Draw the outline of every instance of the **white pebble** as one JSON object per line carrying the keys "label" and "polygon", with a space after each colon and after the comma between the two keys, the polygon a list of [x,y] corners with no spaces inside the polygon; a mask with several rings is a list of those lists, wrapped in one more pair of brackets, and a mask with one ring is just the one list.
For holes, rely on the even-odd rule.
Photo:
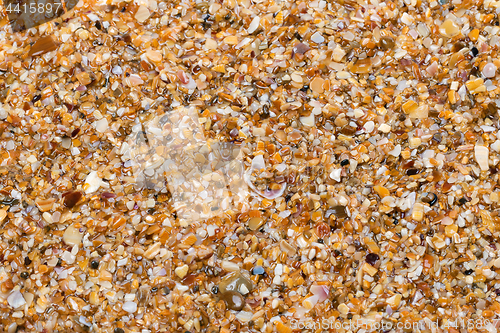
{"label": "white pebble", "polygon": [[98,190],[102,184],[102,179],[98,177],[97,172],[98,171],[92,171],[86,178],[84,186],[85,192],[87,194],[92,193]]}
{"label": "white pebble", "polygon": [[252,170],[258,170],[265,169],[266,167],[265,162],[262,155],[258,155],[253,158],[251,166]]}
{"label": "white pebble", "polygon": [[96,124],[95,127],[98,132],[103,133],[107,130],[109,126],[106,118],[103,118],[101,119],[94,124]]}
{"label": "white pebble", "polygon": [[123,74],[123,71],[121,67],[119,66],[115,66],[114,68],[113,66],[112,73],[116,75],[120,75]]}
{"label": "white pebble", "polygon": [[348,72],[344,71],[341,71],[337,72],[337,79],[347,79],[351,77],[351,74]]}
{"label": "white pebble", "polygon": [[482,74],[487,78],[491,78],[495,77],[496,72],[497,68],[494,64],[490,63],[489,63],[485,65],[482,71]]}
{"label": "white pebble", "polygon": [[15,322],[13,323],[11,323],[8,327],[7,333],[13,333],[17,332],[17,323]]}
{"label": "white pebble", "polygon": [[384,133],[389,133],[391,129],[391,127],[390,126],[384,123],[385,124],[380,125],[379,130],[380,131]]}
{"label": "white pebble", "polygon": [[229,272],[235,271],[239,271],[240,269],[238,265],[239,264],[234,263],[230,261],[225,260],[221,262],[221,268]]}
{"label": "white pebble", "polygon": [[[83,233],[82,233],[76,228],[72,225],[70,225],[65,231],[63,235],[63,240],[66,244],[71,246],[78,245],[79,245],[83,237]],[[71,261],[71,259],[66,257],[62,259],[69,261]]]}
{"label": "white pebble", "polygon": [[2,119],[2,120],[7,118],[9,114],[2,106],[0,103],[0,119]]}
{"label": "white pebble", "polygon": [[364,128],[365,132],[367,133],[371,133],[373,131],[374,127],[374,123],[373,121],[369,121],[365,123]]}
{"label": "white pebble", "polygon": [[487,147],[479,145],[475,145],[474,150],[476,162],[477,162],[482,171],[487,171],[489,168],[489,150]]}
{"label": "white pebble", "polygon": [[88,16],[87,17],[94,22],[98,20],[100,18],[96,15],[91,13],[86,15]]}
{"label": "white pebble", "polygon": [[245,285],[243,283],[239,288],[238,290],[242,295],[246,295],[249,291]]}
{"label": "white pebble", "polygon": [[214,225],[208,225],[207,228],[207,232],[209,236],[210,237],[215,235],[215,230],[218,228]]}
{"label": "white pebble", "polygon": [[491,148],[497,152],[500,152],[500,140],[496,140],[491,146]]}
{"label": "white pebble", "polygon": [[403,13],[402,17],[401,18],[401,22],[405,23],[404,24],[409,26],[409,25],[413,24],[414,20],[414,18],[406,13]]}
{"label": "white pebble", "polygon": [[337,169],[333,170],[330,174],[330,178],[335,180],[339,182],[340,182],[341,176],[341,171],[343,170],[339,169]]}
{"label": "white pebble", "polygon": [[148,9],[144,6],[140,6],[135,15],[136,20],[142,23],[148,19],[150,15],[150,13]]}
{"label": "white pebble", "polygon": [[253,314],[252,312],[241,311],[236,314],[236,318],[240,321],[244,323],[245,323],[249,322],[252,318]]}
{"label": "white pebble", "polygon": [[13,292],[12,292],[7,299],[8,304],[13,308],[16,309],[24,305],[26,302],[22,294],[17,290]]}
{"label": "white pebble", "polygon": [[311,113],[310,116],[304,117],[300,117],[300,119],[301,123],[305,126],[307,126],[311,127],[315,125],[315,118],[314,114]]}
{"label": "white pebble", "polygon": [[401,153],[401,145],[397,144],[399,145],[395,146],[393,150],[389,152],[389,154],[395,157],[398,157]]}
{"label": "white pebble", "polygon": [[324,38],[319,32],[315,32],[311,37],[311,40],[316,43],[318,44],[323,43],[325,39]]}
{"label": "white pebble", "polygon": [[250,34],[257,30],[260,24],[260,17],[258,16],[256,16],[251,22],[247,31]]}
{"label": "white pebble", "polygon": [[334,50],[333,49],[332,57],[334,61],[339,62],[343,59],[342,58],[346,55],[346,52],[338,45],[337,44]]}
{"label": "white pebble", "polygon": [[122,309],[127,312],[130,313],[135,313],[137,310],[137,304],[135,302],[131,302],[129,301],[124,303]]}

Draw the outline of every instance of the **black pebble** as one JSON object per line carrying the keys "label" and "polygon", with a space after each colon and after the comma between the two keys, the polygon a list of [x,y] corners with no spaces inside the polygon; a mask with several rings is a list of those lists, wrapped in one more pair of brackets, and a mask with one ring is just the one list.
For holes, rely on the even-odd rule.
{"label": "black pebble", "polygon": [[213,292],[211,293],[217,294],[219,291],[219,287],[217,286],[213,286],[211,290]]}
{"label": "black pebble", "polygon": [[29,277],[29,273],[27,272],[23,272],[20,274],[21,278],[26,279]]}
{"label": "black pebble", "polygon": [[340,164],[341,166],[345,166],[349,164],[350,163],[348,159],[343,159],[345,160],[342,160]]}
{"label": "black pebble", "polygon": [[91,261],[90,265],[92,269],[97,269],[99,266],[99,261],[94,259],[94,260]]}
{"label": "black pebble", "polygon": [[371,265],[374,266],[379,259],[379,255],[374,253],[369,253],[366,257],[366,262]]}
{"label": "black pebble", "polygon": [[121,328],[115,328],[114,331],[114,333],[124,333],[124,330]]}
{"label": "black pebble", "polygon": [[466,275],[471,275],[474,271],[471,269],[467,270],[463,273]]}
{"label": "black pebble", "polygon": [[471,50],[472,53],[475,58],[477,56],[479,52],[477,48],[475,47],[474,46]]}
{"label": "black pebble", "polygon": [[30,257],[25,257],[24,260],[24,265],[27,266],[31,264],[33,262],[28,258]]}
{"label": "black pebble", "polygon": [[410,176],[415,175],[419,173],[419,170],[414,168],[410,168],[412,169],[408,169],[406,172],[407,175]]}
{"label": "black pebble", "polygon": [[437,202],[438,198],[436,194],[432,193],[429,193],[433,195],[433,198],[429,201],[429,205],[431,206],[435,204]]}

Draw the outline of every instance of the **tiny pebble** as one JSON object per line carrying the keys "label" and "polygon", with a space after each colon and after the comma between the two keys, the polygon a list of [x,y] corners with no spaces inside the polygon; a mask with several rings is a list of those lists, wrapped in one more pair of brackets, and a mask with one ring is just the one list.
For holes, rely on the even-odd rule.
{"label": "tiny pebble", "polygon": [[220,295],[221,299],[225,301],[229,309],[237,311],[239,311],[244,307],[245,301],[242,295],[239,293],[235,291],[227,291],[223,293]]}
{"label": "tiny pebble", "polygon": [[311,40],[316,43],[318,44],[323,43],[325,39],[324,38],[319,32],[315,32],[311,37]]}
{"label": "tiny pebble", "polygon": [[76,228],[72,225],[71,225],[66,228],[66,229],[63,235],[63,240],[67,245],[74,246],[80,244],[81,241],[83,237],[83,233],[81,232]]}
{"label": "tiny pebble", "polygon": [[491,78],[495,77],[496,72],[497,68],[493,63],[489,63],[485,65],[482,71],[482,74],[487,78]]}
{"label": "tiny pebble", "polygon": [[366,257],[366,262],[371,265],[374,266],[379,259],[379,255],[375,253],[369,253]]}
{"label": "tiny pebble", "polygon": [[261,266],[255,266],[252,270],[252,274],[255,275],[263,275],[265,273],[265,269]]}
{"label": "tiny pebble", "polygon": [[15,290],[8,296],[7,301],[10,306],[15,309],[16,309],[24,305],[26,302],[22,294],[17,290]]}
{"label": "tiny pebble", "polygon": [[124,303],[122,309],[127,312],[131,313],[135,313],[137,310],[137,303],[129,301]]}
{"label": "tiny pebble", "polygon": [[187,275],[189,268],[187,265],[183,265],[179,267],[178,266],[175,270],[175,273],[178,277],[182,279],[183,278]]}

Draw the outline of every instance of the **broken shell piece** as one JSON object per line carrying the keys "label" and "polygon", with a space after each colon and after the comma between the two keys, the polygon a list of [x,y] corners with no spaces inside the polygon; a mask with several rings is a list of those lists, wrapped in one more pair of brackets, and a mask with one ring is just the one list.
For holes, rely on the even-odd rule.
{"label": "broken shell piece", "polygon": [[92,193],[97,191],[101,186],[103,182],[102,183],[102,179],[98,176],[97,171],[92,171],[86,178],[83,188],[84,188],[86,194]]}
{"label": "broken shell piece", "polygon": [[65,231],[63,235],[63,240],[67,245],[74,246],[80,244],[81,241],[83,237],[83,233],[78,229],[71,225]]}
{"label": "broken shell piece", "polygon": [[309,116],[305,117],[300,117],[300,120],[303,125],[311,127],[315,125],[315,118],[314,114],[311,113]]}
{"label": "broken shell piece", "polygon": [[413,206],[412,219],[419,222],[423,220],[423,210],[424,208],[422,203],[415,203],[414,208]]}
{"label": "broken shell piece", "polygon": [[459,34],[460,33],[460,29],[458,25],[453,21],[451,19],[447,19],[447,20],[443,22],[439,28],[439,32],[444,36],[450,38],[455,36]]}
{"label": "broken shell piece", "polygon": [[22,294],[22,293],[17,290],[15,290],[15,291],[11,293],[7,299],[8,305],[15,309],[19,308],[24,305],[26,304],[26,302]]}
{"label": "broken shell piece", "polygon": [[186,264],[183,265],[179,267],[175,268],[175,273],[178,277],[182,279],[183,278],[187,275],[189,268]]}
{"label": "broken shell piece", "polygon": [[479,145],[475,145],[474,149],[475,159],[479,166],[482,171],[487,171],[489,168],[489,150],[487,147]]}

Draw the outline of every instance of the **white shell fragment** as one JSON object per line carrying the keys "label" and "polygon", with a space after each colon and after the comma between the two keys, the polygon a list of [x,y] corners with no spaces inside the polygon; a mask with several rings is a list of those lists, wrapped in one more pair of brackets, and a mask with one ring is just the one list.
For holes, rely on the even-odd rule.
{"label": "white shell fragment", "polygon": [[316,43],[319,44],[319,43],[323,43],[325,40],[323,36],[318,32],[316,32],[311,36],[311,40]]}
{"label": "white shell fragment", "polygon": [[72,225],[65,230],[65,231],[63,235],[63,240],[67,245],[74,246],[80,244],[83,237],[83,233],[81,232],[76,228]]}
{"label": "white shell fragment", "polygon": [[22,294],[22,293],[17,290],[11,293],[7,299],[8,305],[15,309],[16,309],[26,304],[26,302]]}
{"label": "white shell fragment", "polygon": [[330,174],[330,178],[339,182],[340,182],[341,178],[341,173],[342,169],[334,169]]}
{"label": "white shell fragment", "polygon": [[314,114],[311,113],[309,116],[305,117],[300,117],[300,120],[303,125],[311,127],[315,125],[315,118]]}
{"label": "white shell fragment", "polygon": [[260,23],[260,17],[258,16],[256,16],[251,22],[247,31],[250,35],[251,34],[256,31],[259,27]]}
{"label": "white shell fragment", "polygon": [[482,171],[487,171],[489,168],[489,150],[487,147],[480,145],[475,145],[474,149],[475,159],[479,166]]}
{"label": "white shell fragment", "polygon": [[266,169],[265,161],[264,160],[262,155],[258,155],[253,158],[251,166],[252,170],[259,170]]}
{"label": "white shell fragment", "polygon": [[135,302],[131,302],[129,301],[124,303],[122,309],[127,312],[130,313],[135,313],[137,310],[137,304]]}
{"label": "white shell fragment", "polygon": [[150,14],[149,10],[144,6],[140,6],[135,15],[136,20],[142,23],[143,22],[149,18]]}
{"label": "white shell fragment", "polygon": [[491,148],[497,152],[500,152],[500,140],[496,140],[491,146]]}
{"label": "white shell fragment", "polygon": [[497,68],[493,63],[489,63],[485,65],[482,71],[482,74],[487,78],[491,78],[495,77],[496,72]]}
{"label": "white shell fragment", "polygon": [[108,128],[109,127],[108,122],[106,118],[101,118],[103,119],[98,120],[95,125],[96,130],[101,133],[104,133]]}
{"label": "white shell fragment", "polygon": [[84,185],[84,189],[86,194],[92,193],[97,191],[101,186],[103,182],[102,183],[102,179],[98,177],[97,171],[93,171],[89,173],[89,174],[86,178]]}

